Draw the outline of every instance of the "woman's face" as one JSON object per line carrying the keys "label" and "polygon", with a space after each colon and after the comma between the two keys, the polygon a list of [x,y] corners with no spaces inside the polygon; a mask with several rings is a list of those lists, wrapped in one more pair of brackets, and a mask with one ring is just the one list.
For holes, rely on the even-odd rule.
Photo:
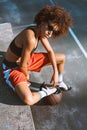
{"label": "woman's face", "polygon": [[40,36],[43,37],[49,38],[52,37],[53,33],[57,31],[58,31],[58,26],[55,24],[49,21],[48,23],[44,23],[44,21],[40,26]]}

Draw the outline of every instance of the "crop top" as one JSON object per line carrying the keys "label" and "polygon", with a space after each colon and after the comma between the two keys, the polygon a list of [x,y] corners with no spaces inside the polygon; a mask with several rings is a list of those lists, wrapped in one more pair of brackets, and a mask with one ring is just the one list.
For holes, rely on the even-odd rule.
{"label": "crop top", "polygon": [[[11,42],[10,46],[9,46],[12,52],[19,57],[21,56],[22,50],[24,48],[21,48],[17,47],[15,43],[15,39]],[[27,27],[26,30],[29,29],[33,30],[33,31],[35,35],[36,38],[36,33],[34,29],[32,27],[34,26],[31,27]],[[36,45],[36,48],[33,49],[31,53],[33,53],[36,49],[37,47]]]}

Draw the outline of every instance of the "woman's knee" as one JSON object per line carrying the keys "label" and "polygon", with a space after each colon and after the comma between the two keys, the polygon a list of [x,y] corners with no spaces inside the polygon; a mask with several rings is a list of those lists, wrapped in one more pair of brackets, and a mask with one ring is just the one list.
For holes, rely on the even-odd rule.
{"label": "woman's knee", "polygon": [[62,55],[63,62],[65,62],[66,58],[66,56],[67,55],[63,54]]}
{"label": "woman's knee", "polygon": [[66,59],[66,58],[65,54],[60,53],[56,53],[56,55],[55,53],[56,59],[58,63],[63,62],[64,63]]}

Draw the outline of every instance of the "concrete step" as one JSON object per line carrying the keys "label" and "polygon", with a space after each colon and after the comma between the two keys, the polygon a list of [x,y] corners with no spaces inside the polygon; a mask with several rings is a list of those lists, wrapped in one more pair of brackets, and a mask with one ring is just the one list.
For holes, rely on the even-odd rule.
{"label": "concrete step", "polygon": [[2,78],[1,71],[1,64],[7,48],[9,44],[13,37],[13,35],[12,28],[10,23],[2,23],[4,24],[0,24],[0,130],[14,130],[12,129],[19,130],[35,130],[35,128],[34,124],[31,110],[30,106],[27,106],[23,104],[17,96],[17,95],[13,93],[5,83]]}

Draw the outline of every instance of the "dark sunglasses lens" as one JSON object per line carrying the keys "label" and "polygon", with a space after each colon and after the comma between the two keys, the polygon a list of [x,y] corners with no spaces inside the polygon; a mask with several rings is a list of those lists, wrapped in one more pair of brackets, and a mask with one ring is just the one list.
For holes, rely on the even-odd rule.
{"label": "dark sunglasses lens", "polygon": [[60,35],[60,31],[54,31],[53,33],[55,36]]}
{"label": "dark sunglasses lens", "polygon": [[48,29],[49,31],[53,31],[53,27],[50,25],[48,25]]}

